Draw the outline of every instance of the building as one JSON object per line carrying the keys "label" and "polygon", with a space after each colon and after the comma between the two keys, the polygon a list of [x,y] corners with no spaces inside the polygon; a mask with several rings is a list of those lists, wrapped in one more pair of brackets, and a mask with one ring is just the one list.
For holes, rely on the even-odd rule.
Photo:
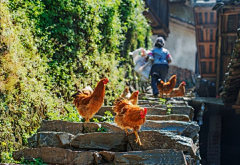
{"label": "building", "polygon": [[166,40],[166,46],[165,46],[170,52],[173,57],[173,61],[170,65],[176,66],[183,69],[187,69],[193,71],[194,73],[195,69],[196,55],[197,48],[196,50],[195,28],[193,11],[191,6],[186,5],[186,1],[171,1],[170,4],[170,9],[169,26],[170,32],[168,37]]}
{"label": "building", "polygon": [[228,71],[228,67],[233,51],[234,44],[237,38],[237,29],[240,28],[240,6],[239,2],[231,1],[227,1],[223,2],[220,2],[216,4],[213,8],[213,10],[217,12],[217,17],[218,22],[217,23],[218,32],[217,53],[216,51],[217,58],[217,62],[216,67],[217,73],[216,86],[218,92],[220,90],[219,89],[223,84],[225,77],[225,73],[229,72]]}
{"label": "building", "polygon": [[165,38],[167,38],[170,31],[169,30],[169,1],[167,0],[156,1],[154,0],[145,0],[145,4],[147,9],[148,7],[148,11],[146,11],[142,14],[146,15],[144,16],[149,19],[152,30],[153,35],[161,36]]}
{"label": "building", "polygon": [[217,18],[216,11],[213,11],[212,8],[215,5],[216,1],[214,0],[205,1],[201,0],[196,0],[193,7],[194,12],[196,29],[196,33],[197,55],[197,66],[196,70],[201,76],[203,78],[207,80],[215,83],[216,81],[217,76],[216,63],[216,44],[217,22]]}

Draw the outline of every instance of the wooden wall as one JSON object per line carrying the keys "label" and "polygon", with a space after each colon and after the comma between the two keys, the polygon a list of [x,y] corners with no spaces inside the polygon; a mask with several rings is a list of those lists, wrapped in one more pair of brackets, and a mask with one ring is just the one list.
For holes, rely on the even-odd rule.
{"label": "wooden wall", "polygon": [[217,23],[217,16],[216,11],[212,11],[212,7],[194,7],[195,20],[196,28],[196,40],[197,46],[199,71],[202,77],[210,81],[215,82],[216,80],[216,43]]}

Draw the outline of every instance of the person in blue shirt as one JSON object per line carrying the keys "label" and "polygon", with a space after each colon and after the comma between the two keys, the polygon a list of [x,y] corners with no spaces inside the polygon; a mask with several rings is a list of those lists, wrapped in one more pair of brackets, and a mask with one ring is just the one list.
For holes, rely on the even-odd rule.
{"label": "person in blue shirt", "polygon": [[159,78],[165,82],[166,81],[166,77],[168,73],[169,65],[172,61],[172,57],[167,49],[164,48],[165,40],[164,41],[163,37],[158,37],[155,42],[154,44],[154,48],[152,49],[151,53],[147,54],[149,55],[149,60],[151,60],[153,62],[150,74],[151,76],[151,85],[154,97],[158,97],[159,93],[157,87],[157,81]]}

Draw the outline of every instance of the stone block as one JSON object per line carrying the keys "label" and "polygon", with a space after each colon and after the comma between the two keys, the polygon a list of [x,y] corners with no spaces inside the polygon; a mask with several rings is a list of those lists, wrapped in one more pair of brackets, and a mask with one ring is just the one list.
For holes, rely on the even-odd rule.
{"label": "stone block", "polygon": [[63,132],[69,133],[75,135],[79,133],[82,133],[83,131],[83,123],[79,122],[70,122],[66,121],[56,120],[51,121],[43,120],[39,129],[38,128],[38,132],[45,131]]}
{"label": "stone block", "polygon": [[72,147],[80,149],[94,150],[121,151],[126,151],[127,143],[127,139],[125,134],[123,133],[113,133],[95,132],[97,133],[92,133],[82,134],[76,135],[74,139],[72,139],[71,143],[70,143]]}
{"label": "stone block", "polygon": [[183,151],[188,153],[193,157],[196,159],[200,159],[199,158],[197,154],[198,147],[194,144],[192,139],[190,138],[180,136],[170,132],[160,131],[143,131],[138,133],[141,141],[143,145],[140,145],[137,143],[135,141],[136,138],[134,134],[132,134],[127,137],[131,147],[127,149],[129,150],[136,151],[142,151],[158,149],[175,149],[178,151]]}
{"label": "stone block", "polygon": [[42,159],[44,163],[51,164],[69,164],[79,165],[88,164],[92,164],[94,163],[94,159],[93,152],[85,151],[72,151],[68,149],[57,148],[51,147],[40,147],[42,148],[23,149],[24,150],[15,151],[13,152],[13,156],[14,160],[20,161],[23,156],[26,160],[32,161],[34,157],[35,158],[40,158]]}
{"label": "stone block", "polygon": [[166,164],[173,165],[187,165],[185,158],[182,151],[178,151],[171,149],[155,149],[157,150],[152,150],[136,152],[137,151],[127,152],[123,152],[115,153],[114,164],[149,164],[168,165]]}

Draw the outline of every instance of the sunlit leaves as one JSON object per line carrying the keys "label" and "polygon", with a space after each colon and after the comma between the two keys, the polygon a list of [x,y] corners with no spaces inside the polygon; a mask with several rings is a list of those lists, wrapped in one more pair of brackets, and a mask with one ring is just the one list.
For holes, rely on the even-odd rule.
{"label": "sunlit leaves", "polygon": [[77,1],[61,0],[9,0],[9,3],[1,1],[0,18],[1,16],[0,33],[1,37],[0,44],[0,142],[0,150],[4,151],[1,156],[1,162],[12,162],[11,153],[14,149],[18,149],[27,144],[27,138],[35,133],[40,124],[42,119],[53,120],[80,121],[76,108],[72,103],[71,95],[78,88],[83,88],[89,85],[94,89],[98,81],[103,77],[107,77],[110,81],[106,86],[106,93],[104,105],[111,105],[114,99],[119,96],[123,89],[126,81],[133,78],[132,74],[124,78],[125,72],[132,73],[131,60],[129,57],[128,52],[138,47],[147,47],[145,41],[150,35],[150,29],[146,20],[142,14],[144,7],[143,0],[81,0]]}

